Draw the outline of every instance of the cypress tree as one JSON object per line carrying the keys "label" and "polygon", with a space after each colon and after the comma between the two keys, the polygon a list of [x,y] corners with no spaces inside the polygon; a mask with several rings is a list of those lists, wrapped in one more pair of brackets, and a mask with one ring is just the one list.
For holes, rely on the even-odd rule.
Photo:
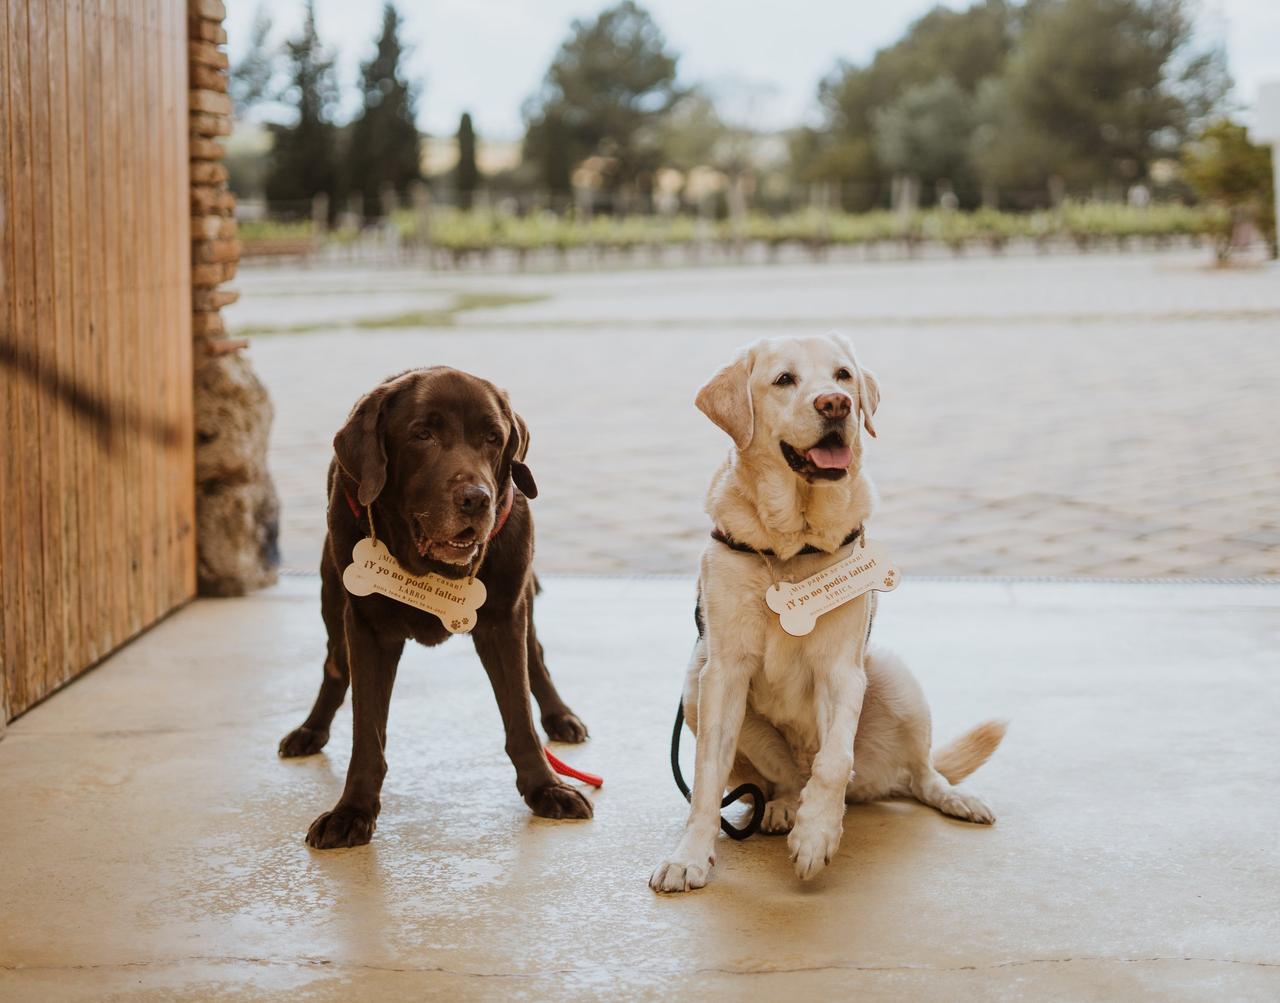
{"label": "cypress tree", "polygon": [[281,99],[297,108],[297,121],[291,126],[273,126],[274,140],[265,187],[266,196],[275,211],[300,216],[309,215],[311,198],[322,192],[333,195],[335,186],[335,130],[331,120],[331,113],[336,94],[333,78],[333,58],[321,45],[316,30],[314,0],[308,0],[302,34],[286,44],[290,84]]}
{"label": "cypress tree", "polygon": [[389,185],[402,198],[411,183],[420,177],[419,135],[415,120],[416,89],[404,79],[400,65],[406,51],[398,36],[403,21],[393,3],[386,2],[383,13],[383,25],[374,58],[362,65],[361,83],[364,107],[352,126],[347,161],[347,180],[351,190],[362,194],[365,217],[378,217],[381,213],[381,191]]}
{"label": "cypress tree", "polygon": [[461,118],[457,135],[458,151],[458,161],[456,171],[456,186],[460,208],[471,209],[474,193],[478,185],[479,175],[476,159],[476,138],[470,114],[464,111]]}

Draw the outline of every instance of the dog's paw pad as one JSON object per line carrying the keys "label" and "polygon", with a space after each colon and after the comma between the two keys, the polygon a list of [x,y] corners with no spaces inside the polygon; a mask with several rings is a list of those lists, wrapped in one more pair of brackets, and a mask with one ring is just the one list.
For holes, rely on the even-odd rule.
{"label": "dog's paw pad", "polygon": [[278,748],[278,755],[282,758],[292,758],[312,755],[321,751],[327,743],[329,736],[328,731],[318,731],[304,727],[300,727],[284,737],[280,742]]}
{"label": "dog's paw pad", "polygon": [[554,819],[590,819],[593,815],[592,803],[580,792],[566,784],[557,782],[537,788],[528,795],[526,801],[534,814],[540,817]]}
{"label": "dog's paw pad", "polygon": [[311,825],[306,836],[306,844],[317,849],[325,849],[360,846],[369,843],[377,823],[371,815],[340,809],[336,809],[319,816]]}
{"label": "dog's paw pad", "polygon": [[576,744],[585,741],[588,736],[588,730],[585,724],[571,711],[566,709],[562,711],[555,711],[547,713],[542,716],[542,724],[548,738],[552,741]]}
{"label": "dog's paw pad", "polygon": [[760,829],[765,833],[776,834],[783,834],[788,833],[794,828],[798,806],[795,800],[776,799],[767,802],[765,806]]}
{"label": "dog's paw pad", "polygon": [[704,887],[707,882],[713,862],[709,859],[704,863],[699,863],[669,859],[658,866],[652,873],[649,880],[649,887],[656,892],[663,893],[685,892]]}

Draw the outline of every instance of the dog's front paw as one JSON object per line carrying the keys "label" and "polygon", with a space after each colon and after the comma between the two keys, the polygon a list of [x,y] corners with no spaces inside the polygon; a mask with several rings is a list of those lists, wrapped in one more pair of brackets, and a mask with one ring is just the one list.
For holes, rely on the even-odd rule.
{"label": "dog's front paw", "polygon": [[359,846],[369,843],[376,826],[376,819],[371,814],[338,808],[332,811],[323,813],[311,824],[306,837],[306,843],[313,848],[322,849]]}
{"label": "dog's front paw", "polygon": [[996,818],[992,809],[980,796],[964,790],[954,788],[939,800],[938,808],[947,815],[970,822],[989,825],[995,823]]}
{"label": "dog's front paw", "polygon": [[557,819],[590,819],[593,815],[593,808],[591,802],[577,790],[563,783],[555,782],[534,789],[524,799],[535,815],[546,818]]}
{"label": "dog's front paw", "polygon": [[766,803],[761,824],[761,831],[771,834],[782,834],[789,833],[794,827],[799,803],[793,798],[777,798]]}
{"label": "dog's front paw", "polygon": [[652,873],[649,879],[649,887],[656,892],[664,893],[684,892],[704,887],[714,865],[714,858],[709,856],[700,861],[683,860],[673,857],[661,863]]}
{"label": "dog's front paw", "polygon": [[565,709],[552,711],[543,714],[541,719],[544,730],[551,741],[579,744],[588,738],[588,728],[571,710]]}
{"label": "dog's front paw", "polygon": [[842,826],[837,818],[835,824],[825,824],[801,817],[788,837],[788,847],[797,876],[803,880],[809,880],[821,871],[830,861],[837,851],[842,833]]}
{"label": "dog's front paw", "polygon": [[278,755],[282,758],[292,758],[312,755],[321,751],[327,743],[329,736],[328,731],[318,731],[304,727],[299,727],[284,737],[280,742],[278,748]]}

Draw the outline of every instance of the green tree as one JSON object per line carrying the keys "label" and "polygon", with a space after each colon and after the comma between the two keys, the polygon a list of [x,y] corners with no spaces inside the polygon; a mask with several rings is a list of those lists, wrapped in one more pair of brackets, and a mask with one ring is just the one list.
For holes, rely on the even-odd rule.
{"label": "green tree", "polygon": [[457,135],[458,153],[458,161],[456,169],[455,184],[459,199],[459,205],[466,210],[471,207],[475,190],[478,186],[479,174],[476,159],[476,138],[470,113],[464,112],[461,117]]}
{"label": "green tree", "polygon": [[275,79],[277,63],[277,53],[270,48],[269,39],[272,29],[272,22],[264,5],[260,3],[255,14],[248,51],[230,70],[229,90],[239,114],[243,116],[251,108],[274,97],[273,83]]}
{"label": "green tree", "polygon": [[361,193],[365,217],[374,219],[382,214],[382,191],[388,187],[403,197],[410,183],[420,178],[420,139],[416,124],[414,87],[402,76],[401,63],[406,53],[399,37],[402,21],[393,3],[387,2],[384,7],[382,28],[374,58],[362,64],[361,83],[363,106],[350,131],[346,179],[349,190]]}
{"label": "green tree", "polygon": [[646,188],[650,173],[662,160],[657,127],[681,94],[675,83],[677,57],[668,51],[664,37],[649,13],[631,0],[624,0],[590,20],[576,20],[550,67],[541,90],[526,105],[525,157],[541,164],[544,181],[553,192],[568,192],[572,167],[591,154],[600,154],[609,161],[605,185],[612,192],[629,185]]}
{"label": "green tree", "polygon": [[972,188],[972,173],[969,166],[969,149],[974,122],[974,100],[950,77],[940,77],[931,82],[908,87],[897,100],[873,113],[874,150],[881,165],[894,174],[915,176],[927,182],[949,181],[955,188]]}
{"label": "green tree", "polygon": [[660,124],[659,139],[664,165],[684,170],[699,166],[718,165],[723,156],[723,150],[729,129],[720,116],[712,99],[703,91],[695,89],[690,91],[674,104],[670,112]]}
{"label": "green tree", "polygon": [[335,190],[335,130],[330,118],[336,94],[333,78],[333,57],[321,46],[316,29],[314,0],[308,0],[302,31],[299,37],[285,43],[290,83],[281,97],[282,102],[294,105],[297,120],[289,126],[273,126],[274,141],[265,187],[267,198],[276,210],[304,216],[309,212],[308,201],[321,192],[333,195]]}
{"label": "green tree", "polygon": [[1174,155],[1205,115],[1218,105],[1229,86],[1218,55],[1193,51],[1193,10],[1188,0],[1041,0],[1029,7],[1026,28],[1000,82],[984,95],[985,127],[975,141],[975,159],[984,180],[998,185],[1041,186],[1048,173],[1057,174],[1074,189],[1122,188],[1146,178],[1152,161]]}
{"label": "green tree", "polygon": [[572,171],[581,154],[576,145],[561,110],[553,106],[538,112],[536,118],[528,122],[522,153],[523,162],[536,164],[538,180],[542,187],[556,197],[567,198],[572,190]]}
{"label": "green tree", "polygon": [[1017,35],[1025,9],[1002,0],[986,0],[960,12],[938,6],[912,24],[899,42],[879,51],[867,67],[841,63],[819,86],[819,100],[826,114],[826,127],[820,130],[800,130],[792,138],[792,163],[799,181],[838,181],[846,208],[861,209],[883,202],[888,192],[888,176],[895,171],[880,162],[875,135],[877,111],[893,106],[911,88],[929,86],[940,78],[950,79],[961,94],[972,97],[984,80],[1000,75]]}
{"label": "green tree", "polygon": [[1228,120],[1221,120],[1205,129],[1195,142],[1188,145],[1183,157],[1184,175],[1200,199],[1225,208],[1224,227],[1216,239],[1218,260],[1225,260],[1229,257],[1236,227],[1243,222],[1251,222],[1260,228],[1269,245],[1272,258],[1277,256],[1275,220],[1275,195],[1273,191],[1272,152],[1268,147],[1251,144],[1245,127]]}
{"label": "green tree", "polygon": [[976,124],[971,141],[971,159],[974,170],[984,185],[1001,193],[1002,202],[1025,208],[1043,204],[1048,197],[1048,184],[1051,178],[1061,180],[1063,171],[1071,156],[1071,149],[1067,139],[1048,130],[1036,128],[1023,121],[1012,103],[1007,80],[994,78],[983,82],[978,91],[974,115]]}

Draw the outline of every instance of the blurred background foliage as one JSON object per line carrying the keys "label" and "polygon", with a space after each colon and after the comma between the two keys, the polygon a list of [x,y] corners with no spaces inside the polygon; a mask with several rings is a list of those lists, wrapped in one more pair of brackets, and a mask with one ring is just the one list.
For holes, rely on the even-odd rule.
{"label": "blurred background foliage", "polygon": [[232,90],[241,120],[268,124],[234,139],[228,158],[234,186],[248,210],[262,204],[261,223],[245,220],[245,239],[295,240],[377,224],[402,239],[465,255],[489,248],[650,247],[701,242],[828,245],[939,240],[958,250],[975,241],[997,250],[1013,239],[1068,239],[1083,247],[1103,238],[1209,235],[1224,258],[1250,227],[1274,240],[1269,151],[1253,144],[1231,116],[1230,81],[1222,52],[1197,46],[1192,0],[982,0],[963,10],[935,7],[865,64],[838,63],[819,85],[822,122],[777,132],[756,130],[742,102],[680,80],[679,58],[648,11],[629,0],[572,23],[541,84],[522,106],[526,133],[505,158],[484,159],[485,142],[465,113],[454,137],[423,137],[414,124],[423,88],[405,77],[401,18],[391,2],[358,83],[361,105],[350,121],[338,122],[334,61],[317,36],[311,0],[299,35],[273,49],[270,19],[260,11],[247,53],[232,69]]}

